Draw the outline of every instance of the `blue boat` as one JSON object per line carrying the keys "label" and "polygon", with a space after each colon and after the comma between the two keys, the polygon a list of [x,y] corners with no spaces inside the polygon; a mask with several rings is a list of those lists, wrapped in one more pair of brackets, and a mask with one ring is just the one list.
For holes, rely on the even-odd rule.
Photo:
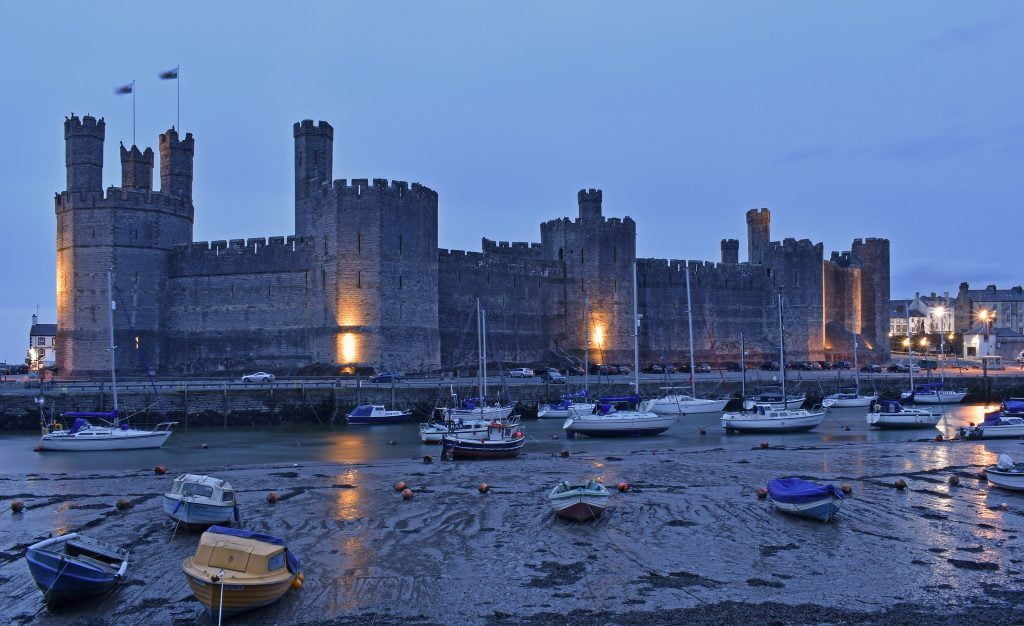
{"label": "blue boat", "polygon": [[358,405],[347,416],[347,423],[352,424],[368,425],[377,424],[391,424],[404,423],[410,420],[411,411],[386,410],[383,405],[367,405]]}
{"label": "blue boat", "polygon": [[794,477],[769,480],[767,487],[768,494],[775,507],[782,512],[793,515],[817,520],[828,523],[838,511],[844,498],[842,491],[831,484],[819,484]]}
{"label": "blue boat", "polygon": [[163,501],[163,510],[179,524],[190,530],[203,529],[216,524],[230,524],[232,520],[238,521],[239,515],[234,490],[229,483],[217,478],[201,475],[183,474],[174,480],[171,491],[164,494]]}
{"label": "blue boat", "polygon": [[128,565],[128,551],[107,543],[82,536],[77,533],[70,533],[39,542],[27,548],[26,559],[31,575],[44,595],[44,601],[50,608],[73,602],[91,599],[107,592],[123,579]]}

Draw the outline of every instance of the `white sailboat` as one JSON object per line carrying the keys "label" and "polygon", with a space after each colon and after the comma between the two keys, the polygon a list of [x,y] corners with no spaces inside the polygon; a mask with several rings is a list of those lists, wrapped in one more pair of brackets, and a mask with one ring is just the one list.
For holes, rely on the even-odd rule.
{"label": "white sailboat", "polygon": [[695,369],[692,304],[688,261],[685,266],[689,344],[690,380],[690,394],[675,392],[680,388],[666,387],[660,390],[667,392],[664,396],[647,400],[642,404],[642,409],[662,415],[681,415],[718,412],[723,410],[729,399],[709,399],[697,397],[695,378]]}
{"label": "white sailboat", "polygon": [[[722,414],[721,424],[727,433],[736,432],[794,432],[810,430],[821,424],[825,412],[818,407],[810,411],[802,409],[789,409],[784,406],[775,407],[768,403],[756,403],[753,412],[731,412]],[[784,343],[783,300],[781,290],[778,297],[780,344],[780,363],[785,364]],[[787,400],[785,369],[783,365],[782,378],[781,397]]]}
{"label": "white sailboat", "polygon": [[[171,434],[171,427],[178,422],[162,422],[151,430],[134,429],[121,418],[118,402],[116,372],[113,315],[115,304],[113,299],[111,271],[107,271],[109,344],[111,370],[113,411],[109,412],[66,412],[61,416],[69,425],[42,420],[42,435],[37,447],[41,450],[60,451],[106,451],[160,448]],[[103,420],[103,425],[93,425],[89,419]]]}
{"label": "white sailboat", "polygon": [[637,302],[636,262],[633,264],[633,311],[634,385],[635,397],[603,398],[604,402],[599,402],[591,413],[571,415],[563,424],[563,428],[569,436],[578,434],[599,437],[651,435],[665,432],[677,419],[673,416],[662,416],[650,411],[640,410],[615,410],[614,402],[628,401],[639,404],[639,352],[638,341],[639,321]]}
{"label": "white sailboat", "polygon": [[854,344],[853,363],[853,367],[855,378],[855,387],[852,389],[845,389],[841,387],[836,393],[828,395],[823,399],[822,406],[826,408],[857,408],[870,406],[877,397],[877,394],[869,395],[860,394],[858,358],[858,339],[855,333],[853,339]]}
{"label": "white sailboat", "polygon": [[881,400],[873,405],[871,412],[867,413],[866,420],[868,426],[884,429],[898,429],[931,428],[937,425],[942,416],[942,412],[930,411],[925,409],[904,407],[896,400]]}

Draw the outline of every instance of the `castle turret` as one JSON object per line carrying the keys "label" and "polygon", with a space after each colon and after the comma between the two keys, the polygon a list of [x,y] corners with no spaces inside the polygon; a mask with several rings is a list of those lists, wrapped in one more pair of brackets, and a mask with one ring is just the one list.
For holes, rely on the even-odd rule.
{"label": "castle turret", "polygon": [[144,151],[140,151],[138,147],[134,145],[130,149],[126,149],[122,143],[120,147],[120,152],[122,171],[122,188],[152,191],[152,185],[154,162],[154,153],[152,149],[147,147]]}
{"label": "castle turret", "polygon": [[308,119],[294,124],[293,129],[295,157],[295,226],[296,236],[315,235],[309,206],[310,186],[312,182],[325,183],[332,181],[333,137],[333,127],[323,120],[316,124]]}
{"label": "castle turret", "polygon": [[765,260],[765,255],[770,239],[770,211],[766,208],[748,210],[746,216],[748,231],[748,262],[754,264],[763,264]]}
{"label": "castle turret", "polygon": [[735,239],[723,239],[721,242],[721,263],[726,264],[737,264],[739,261],[739,241]]}
{"label": "castle turret", "polygon": [[579,215],[582,220],[599,220],[602,216],[602,191],[598,189],[581,189],[578,193],[578,199]]}
{"label": "castle turret", "polygon": [[179,136],[176,129],[172,128],[159,136],[161,193],[177,198],[188,200],[192,199],[194,141],[192,134],[188,133],[183,140],[179,140]]}
{"label": "castle turret", "polygon": [[103,147],[105,135],[105,123],[103,119],[98,119],[87,115],[80,119],[76,116],[67,117],[64,124],[66,147],[67,188],[68,192],[102,192]]}
{"label": "castle turret", "polygon": [[890,241],[883,238],[867,238],[854,240],[851,247],[850,256],[851,266],[861,267],[861,300],[862,334],[875,343],[874,348],[880,351],[884,359],[888,352],[889,345],[888,335],[890,319]]}

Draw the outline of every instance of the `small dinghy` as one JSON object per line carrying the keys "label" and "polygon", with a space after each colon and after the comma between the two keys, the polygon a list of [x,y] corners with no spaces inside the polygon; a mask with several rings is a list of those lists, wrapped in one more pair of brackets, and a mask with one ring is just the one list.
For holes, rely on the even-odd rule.
{"label": "small dinghy", "polygon": [[768,494],[776,509],[787,514],[813,519],[824,522],[829,522],[838,511],[843,500],[844,496],[841,490],[830,484],[822,485],[794,477],[769,480],[767,487]]}
{"label": "small dinghy", "polygon": [[584,483],[571,483],[564,481],[555,486],[549,495],[549,500],[556,516],[581,522],[600,517],[607,506],[607,502],[610,494],[604,486],[592,480],[588,480]]}
{"label": "small dinghy", "polygon": [[215,524],[229,524],[233,520],[238,521],[238,511],[234,488],[225,481],[209,476],[190,474],[183,474],[174,480],[171,491],[164,494],[163,501],[163,509],[174,520],[189,530],[203,529]]}
{"label": "small dinghy", "polygon": [[39,542],[27,548],[26,559],[32,576],[44,596],[44,600],[49,608],[75,601],[90,599],[107,592],[123,579],[128,565],[128,551],[111,544],[82,536],[77,533],[70,533]]}
{"label": "small dinghy", "polygon": [[1018,466],[1008,454],[999,454],[996,465],[987,467],[985,471],[989,483],[1001,488],[1016,491],[1024,491],[1024,466]]}
{"label": "small dinghy", "polygon": [[231,616],[276,602],[292,587],[301,588],[303,579],[298,558],[288,550],[283,540],[275,536],[246,530],[213,526],[202,535],[196,554],[185,559],[182,566],[192,593],[212,617]]}

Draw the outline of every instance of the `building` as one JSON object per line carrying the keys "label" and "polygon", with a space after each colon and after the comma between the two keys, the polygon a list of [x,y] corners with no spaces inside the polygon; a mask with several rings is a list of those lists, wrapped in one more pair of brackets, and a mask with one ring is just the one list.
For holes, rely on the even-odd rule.
{"label": "building", "polygon": [[204,374],[252,369],[291,370],[345,366],[424,371],[472,365],[475,359],[474,314],[477,300],[488,313],[489,355],[503,363],[563,363],[590,348],[593,362],[632,362],[634,266],[641,323],[639,329],[642,361],[683,361],[688,353],[686,287],[690,283],[696,352],[703,362],[738,360],[741,336],[752,358],[773,358],[779,345],[778,302],[783,295],[788,356],[794,359],[848,359],[857,334],[863,356],[887,357],[889,321],[889,241],[875,238],[854,240],[850,250],[824,258],[823,246],[804,239],[771,240],[768,209],[747,211],[747,261],[739,262],[739,239],[721,240],[721,262],[636,258],[636,223],[629,217],[605,217],[601,190],[585,189],[577,193],[577,215],[541,223],[539,243],[483,240],[480,251],[437,249],[438,194],[424,185],[399,181],[333,178],[333,128],[326,122],[301,121],[293,126],[295,154],[295,235],[194,243],[192,189],[194,138],[171,129],[159,136],[160,189],[153,189],[154,151],[121,147],[122,186],[102,189],[104,120],[73,116],[65,120],[67,189],[56,196],[59,371],[69,375],[101,375],[107,369],[106,270],[113,268],[118,367],[137,372],[142,365],[165,374]]}
{"label": "building", "polygon": [[26,362],[33,371],[46,367],[53,367],[56,362],[56,344],[57,324],[39,324],[37,315],[33,314],[32,319],[32,324],[30,328]]}
{"label": "building", "polygon": [[997,289],[995,285],[989,285],[984,289],[970,289],[967,282],[961,283],[954,304],[956,330],[966,331],[984,321],[985,317],[992,316],[989,326],[996,326],[1024,334],[1024,288],[1017,286],[1006,289]]}
{"label": "building", "polygon": [[1008,328],[994,327],[989,328],[982,324],[968,329],[964,334],[963,357],[968,358],[990,357],[999,356],[1005,364],[1021,360],[1021,356],[1024,352],[1024,334]]}
{"label": "building", "polygon": [[890,326],[890,332],[892,336],[906,335],[908,326],[908,308],[910,323],[913,334],[926,334],[949,333],[954,331],[954,300],[950,299],[948,293],[940,296],[933,292],[929,295],[922,296],[919,291],[912,300],[892,300],[890,306],[891,311]]}

